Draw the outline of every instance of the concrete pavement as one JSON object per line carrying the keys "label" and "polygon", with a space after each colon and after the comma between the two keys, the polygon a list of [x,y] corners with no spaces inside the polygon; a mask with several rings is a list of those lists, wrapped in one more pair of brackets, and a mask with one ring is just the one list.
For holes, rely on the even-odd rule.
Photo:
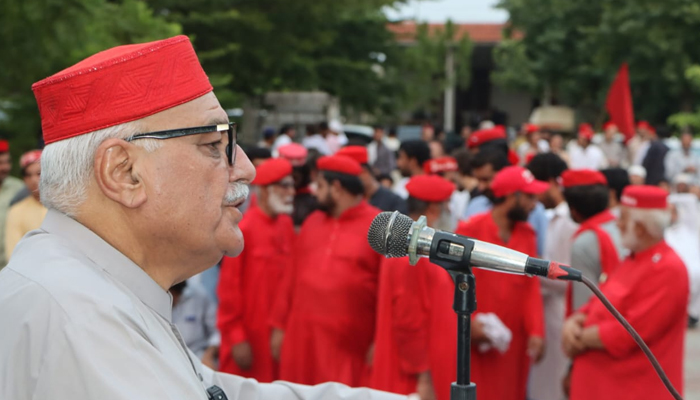
{"label": "concrete pavement", "polygon": [[684,400],[700,400],[700,328],[696,328],[687,331],[686,339],[685,374],[685,387]]}

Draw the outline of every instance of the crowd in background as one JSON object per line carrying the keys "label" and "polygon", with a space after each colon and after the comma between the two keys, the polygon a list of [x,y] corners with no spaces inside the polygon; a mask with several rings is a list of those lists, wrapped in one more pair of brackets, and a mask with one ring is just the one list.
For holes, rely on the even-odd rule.
{"label": "crowd in background", "polygon": [[[429,226],[499,244],[536,256],[571,265],[602,285],[632,249],[619,224],[624,191],[631,185],[652,185],[666,190],[672,223],[646,226],[651,238],[660,233],[683,261],[690,280],[690,295],[680,314],[683,326],[695,327],[700,316],[700,154],[689,131],[680,132],[679,145],[644,121],[638,122],[636,135],[627,139],[609,122],[598,135],[589,124],[581,124],[575,137],[567,140],[565,135],[526,122],[515,130],[484,121],[477,127],[466,126],[457,134],[447,134],[424,124],[420,139],[399,141],[395,131],[376,125],[371,138],[344,134],[342,125],[335,122],[306,126],[303,138],[292,125],[265,129],[258,144],[243,148],[257,170],[251,196],[241,208],[246,246],[240,257],[223,259],[221,264],[172,288],[173,319],[191,350],[211,367],[264,381],[280,379],[309,384],[331,381],[404,393],[418,392],[423,399],[446,400],[455,377],[455,318],[451,308],[453,282],[447,273],[423,260],[412,270],[405,260],[384,260],[366,244],[367,227],[379,211],[399,211],[415,219],[425,214]],[[480,399],[551,400],[584,398],[571,373],[572,358],[579,355],[566,334],[577,331],[576,310],[586,309],[592,294],[582,286],[478,271],[478,311],[472,332],[474,342],[473,379],[479,386]],[[46,212],[39,197],[40,150],[25,153],[19,161],[25,185],[9,176],[9,149],[6,142],[0,143],[0,196],[8,206],[0,214],[5,221],[5,256],[8,260],[22,235],[39,227]],[[677,355],[656,354],[663,360]],[[596,364],[605,373],[611,366]]]}

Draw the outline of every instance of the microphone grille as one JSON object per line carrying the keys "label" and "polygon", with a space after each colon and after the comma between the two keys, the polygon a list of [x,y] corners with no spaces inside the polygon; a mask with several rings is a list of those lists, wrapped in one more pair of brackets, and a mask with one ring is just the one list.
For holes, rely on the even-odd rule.
{"label": "microphone grille", "polygon": [[[368,232],[368,241],[373,250],[387,257],[402,257],[407,255],[408,241],[411,227],[415,221],[410,218],[398,212],[392,223],[392,212],[382,212],[376,216],[372,222]],[[389,230],[389,235],[387,235],[387,227]]]}

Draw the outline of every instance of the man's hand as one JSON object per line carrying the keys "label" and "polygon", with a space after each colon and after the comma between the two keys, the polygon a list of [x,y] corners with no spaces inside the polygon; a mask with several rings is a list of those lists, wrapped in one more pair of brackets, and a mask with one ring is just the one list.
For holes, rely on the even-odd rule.
{"label": "man's hand", "polygon": [[582,340],[583,326],[586,317],[584,314],[576,313],[566,321],[563,328],[562,337],[563,350],[569,358],[573,358],[587,349]]}
{"label": "man's hand", "polygon": [[376,344],[372,343],[369,348],[366,354],[366,363],[368,366],[372,366],[373,362],[374,353],[375,347],[375,345]]}
{"label": "man's hand", "polygon": [[562,389],[566,397],[568,398],[570,394],[571,378],[571,368],[569,368],[567,372],[567,373],[562,380]]}
{"label": "man's hand", "polygon": [[535,364],[539,363],[543,359],[545,352],[545,348],[544,339],[541,337],[533,336],[528,338],[527,351],[528,354]]}
{"label": "man's hand", "polygon": [[478,344],[483,343],[491,343],[490,339],[489,339],[484,330],[484,323],[476,319],[472,319],[471,324],[471,339],[473,342]]}
{"label": "man's hand", "polygon": [[280,329],[274,328],[272,331],[270,341],[271,354],[274,360],[279,361],[280,359],[281,350],[284,339],[284,335],[285,335],[284,331]]}
{"label": "man's hand", "polygon": [[253,355],[252,348],[249,343],[249,342],[245,341],[237,344],[233,346],[232,351],[232,356],[235,363],[243,370],[248,370],[252,367],[253,363]]}
{"label": "man's hand", "polygon": [[219,346],[209,346],[204,352],[202,356],[201,362],[208,367],[216,371],[218,368],[218,362]]}
{"label": "man's hand", "polygon": [[417,380],[416,392],[420,398],[420,400],[435,400],[435,396],[434,389],[431,376],[429,372],[419,373]]}

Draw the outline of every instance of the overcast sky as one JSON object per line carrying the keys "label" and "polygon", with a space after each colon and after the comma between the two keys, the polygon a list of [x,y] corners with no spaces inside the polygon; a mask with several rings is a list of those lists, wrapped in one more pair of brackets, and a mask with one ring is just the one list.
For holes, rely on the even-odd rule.
{"label": "overcast sky", "polygon": [[388,9],[387,12],[390,18],[414,18],[420,21],[433,22],[445,22],[449,17],[453,22],[460,23],[501,23],[506,21],[508,17],[508,13],[502,10],[493,8],[498,0],[425,0],[421,1],[411,0],[408,4],[402,7],[398,10]]}

